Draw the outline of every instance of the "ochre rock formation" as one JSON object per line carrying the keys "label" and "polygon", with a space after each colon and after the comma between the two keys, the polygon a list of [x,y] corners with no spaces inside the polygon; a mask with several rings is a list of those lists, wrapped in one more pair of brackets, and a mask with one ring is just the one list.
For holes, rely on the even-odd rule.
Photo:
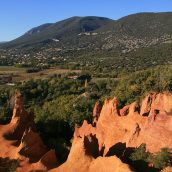
{"label": "ochre rock formation", "polygon": [[151,93],[142,101],[142,105],[140,114],[142,115],[146,114],[148,115],[150,111],[150,110],[154,109],[155,110],[164,111],[168,113],[170,113],[172,109],[172,94],[170,93]]}
{"label": "ochre rock formation", "polygon": [[172,167],[167,167],[160,172],[172,172]]}
{"label": "ochre rock formation", "polygon": [[94,136],[95,132],[95,128],[90,124],[88,124],[88,123],[85,119],[82,126],[83,127],[75,127],[74,137],[82,137],[87,136],[91,134],[93,134]]}
{"label": "ochre rock formation", "polygon": [[163,93],[151,93],[144,98],[141,103],[135,102],[119,110],[116,96],[113,100],[106,99],[102,108],[99,101],[97,102],[93,111],[93,125],[84,121],[82,127],[75,127],[74,137],[72,145],[67,161],[61,165],[57,164],[56,156],[54,151],[47,152],[47,149],[44,145],[40,137],[36,132],[33,120],[33,115],[26,112],[23,105],[22,96],[19,94],[16,95],[12,119],[9,125],[0,125],[0,146],[1,144],[0,155],[1,158],[8,158],[11,160],[19,160],[19,165],[17,172],[45,171],[49,170],[52,172],[97,172],[132,172],[131,167],[121,161],[128,150],[138,147],[145,142],[148,150],[153,153],[159,152],[161,148],[165,147],[172,148],[172,94],[167,92]]}
{"label": "ochre rock formation", "polygon": [[121,160],[115,156],[110,156],[112,157],[99,157],[92,162],[89,168],[89,172],[131,172],[131,171],[130,167],[126,164],[121,162]]}
{"label": "ochre rock formation", "polygon": [[26,172],[32,172],[34,171],[45,172],[49,170],[58,166],[57,161],[57,157],[56,159],[55,151],[53,150],[48,151],[44,156],[43,154],[42,158],[37,162],[35,163],[31,163],[27,160],[21,162],[23,163],[20,163],[20,167],[17,168],[17,172],[21,172],[25,171]]}
{"label": "ochre rock formation", "polygon": [[92,122],[94,126],[95,126],[97,122],[100,115],[101,109],[102,107],[100,101],[97,101],[95,104],[93,111],[93,122]]}
{"label": "ochre rock formation", "polygon": [[172,137],[170,136],[172,133],[172,117],[171,113],[172,107],[172,93],[151,93],[142,101],[140,105],[136,102],[132,103],[132,104],[125,107],[121,110],[117,110],[117,102],[115,97],[113,100],[106,100],[102,110],[95,129],[95,133],[99,143],[99,150],[104,146],[105,147],[104,156],[108,152],[111,147],[118,143],[125,143],[127,147],[137,147],[144,143],[146,144],[149,151],[153,153],[160,151],[161,148],[166,147],[172,148]]}
{"label": "ochre rock formation", "polygon": [[70,153],[66,162],[59,167],[49,171],[52,172],[77,172],[75,171],[82,172],[131,172],[131,171],[130,167],[126,164],[122,163],[120,159],[115,156],[107,157],[103,157],[98,155],[102,153],[98,151],[98,142],[95,136],[91,135],[88,136],[78,137],[75,136],[73,142],[72,147]]}
{"label": "ochre rock formation", "polygon": [[17,168],[17,172],[21,172],[26,171],[24,172],[39,171],[46,171],[56,166],[57,166],[57,161],[56,156],[54,151],[51,151],[47,152],[47,149],[43,142],[38,133],[36,133],[35,128],[33,117],[33,114],[30,114],[26,112],[23,105],[23,101],[22,97],[20,93],[15,94],[15,100],[13,112],[13,115],[10,123],[6,125],[0,125],[0,143],[1,147],[0,152],[0,158],[4,159],[8,159],[12,161],[18,161],[19,163],[19,168]]}
{"label": "ochre rock formation", "polygon": [[[159,152],[161,148],[166,147],[172,148],[172,140],[171,136],[172,132],[172,117],[171,113],[172,107],[172,93],[151,93],[145,97],[141,103],[135,102],[122,108],[123,109],[118,109],[118,105],[116,96],[113,100],[106,99],[104,104],[99,115],[98,110],[97,111],[99,105],[97,102],[93,111],[93,120],[96,124],[95,128],[90,124],[88,124],[85,120],[80,128],[77,127],[75,128],[74,139],[71,150],[69,156],[67,160],[64,164],[57,168],[51,171],[54,172],[58,172],[67,171],[72,172],[77,171],[84,172],[109,171],[107,172],[116,171],[120,171],[124,172],[131,171],[129,167],[125,164],[120,161],[119,157],[123,156],[128,148],[134,148],[138,147],[143,143],[147,144],[147,148],[150,152],[154,153]],[[92,144],[88,146],[90,144],[85,144],[86,140],[90,140],[90,136],[91,136],[97,139],[97,143]],[[118,158],[116,156],[117,154]]]}
{"label": "ochre rock formation", "polygon": [[47,148],[46,147],[43,143],[43,142],[38,133],[34,132],[33,132],[31,128],[30,128],[25,131],[21,140],[21,142],[17,150],[18,154],[22,157],[22,156],[27,157],[29,158],[30,162],[37,162],[40,158],[41,157],[47,152]]}
{"label": "ochre rock formation", "polygon": [[55,152],[55,150],[51,150],[49,151],[43,156],[42,157],[38,163],[49,169],[51,169],[58,165],[57,162],[57,158]]}
{"label": "ochre rock formation", "polygon": [[25,130],[29,128],[29,127],[33,129],[33,130],[35,129],[34,122],[34,115],[25,111],[23,103],[23,99],[21,94],[19,93],[18,92],[15,96],[14,106],[13,111],[13,115],[10,124],[6,127],[10,129],[5,132],[7,133],[4,133],[4,136],[10,139],[21,139]]}

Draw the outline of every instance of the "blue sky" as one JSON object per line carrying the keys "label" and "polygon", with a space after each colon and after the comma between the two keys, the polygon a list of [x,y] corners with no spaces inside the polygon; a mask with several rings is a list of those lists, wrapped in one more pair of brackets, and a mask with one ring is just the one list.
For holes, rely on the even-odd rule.
{"label": "blue sky", "polygon": [[18,37],[30,29],[45,23],[49,23],[58,21],[69,17],[76,16],[99,16],[108,17],[113,19],[117,19],[126,15],[141,12],[157,12],[172,11],[172,0],[0,0],[0,23],[1,21],[0,30],[0,41],[8,41]]}

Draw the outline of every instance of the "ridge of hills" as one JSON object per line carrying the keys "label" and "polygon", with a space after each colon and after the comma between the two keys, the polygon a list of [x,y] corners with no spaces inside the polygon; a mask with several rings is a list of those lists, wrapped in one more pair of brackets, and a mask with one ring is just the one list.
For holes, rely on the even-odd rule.
{"label": "ridge of hills", "polygon": [[[145,47],[153,44],[165,42],[171,40],[172,29],[172,15],[171,11],[166,13],[142,13],[134,14],[121,18],[118,20],[114,20],[102,17],[96,17],[92,16],[84,17],[73,17],[54,23],[48,23],[34,28],[30,30],[20,37],[4,44],[2,47],[7,47],[13,48],[20,47],[48,42],[52,42],[57,43],[56,47],[67,48],[80,47],[80,44],[86,44],[87,42],[93,44],[93,48],[108,49],[116,49],[121,46],[122,49],[126,48],[131,49],[142,46]],[[83,34],[89,32],[93,33],[95,34]],[[135,45],[137,47],[131,47]]]}
{"label": "ridge of hills", "polygon": [[33,67],[52,66],[58,66],[64,68],[71,68],[83,70],[88,70],[94,73],[98,68],[102,68],[104,72],[110,73],[113,70],[119,71],[123,70],[132,71],[145,69],[151,67],[162,65],[171,65],[172,63],[171,53],[172,37],[172,12],[164,12],[162,13],[142,13],[134,14],[115,20],[102,17],[96,17],[92,16],[84,17],[72,17],[68,19],[54,23],[49,23],[33,28],[20,37],[14,40],[0,45],[0,58],[1,60],[0,65],[10,66],[20,64]]}
{"label": "ridge of hills", "polygon": [[107,18],[101,17],[93,17],[89,16],[91,17],[73,17],[54,23],[50,23],[44,24],[40,26],[34,28],[30,30],[20,37],[14,40],[9,42],[5,45],[3,46],[8,47],[12,47],[19,46],[27,44],[41,43],[39,42],[44,41],[52,39],[65,40],[67,36],[68,38],[68,39],[82,32],[88,32],[93,31],[111,22],[112,22],[112,20]]}

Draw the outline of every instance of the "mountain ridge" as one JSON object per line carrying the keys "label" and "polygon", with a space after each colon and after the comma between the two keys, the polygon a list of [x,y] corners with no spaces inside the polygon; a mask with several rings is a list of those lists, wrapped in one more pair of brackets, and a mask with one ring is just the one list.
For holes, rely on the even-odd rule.
{"label": "mountain ridge", "polygon": [[[89,17],[73,17],[54,23],[49,23],[41,25],[37,27],[35,27],[26,32],[26,33],[18,38],[11,41],[4,45],[4,47],[8,47],[23,44],[34,43],[44,41],[48,39],[59,38],[69,36],[72,34],[76,35],[80,33],[81,32],[93,31],[98,28],[105,24],[107,23],[105,22],[109,22],[112,20],[107,18],[101,17],[87,16]],[[35,36],[35,38],[32,37]],[[70,31],[70,35],[69,33]]]}
{"label": "mountain ridge", "polygon": [[51,43],[55,44],[55,47],[66,49],[71,49],[84,46],[87,50],[89,48],[88,44],[93,44],[91,48],[109,49],[118,50],[125,52],[138,48],[158,44],[172,40],[172,12],[165,12],[155,13],[148,12],[144,13],[138,13],[129,15],[116,20],[108,19],[110,18],[92,16],[80,17],[76,16],[54,23],[47,23],[31,29],[23,35],[16,39],[1,45],[2,48],[20,48],[35,45]]}

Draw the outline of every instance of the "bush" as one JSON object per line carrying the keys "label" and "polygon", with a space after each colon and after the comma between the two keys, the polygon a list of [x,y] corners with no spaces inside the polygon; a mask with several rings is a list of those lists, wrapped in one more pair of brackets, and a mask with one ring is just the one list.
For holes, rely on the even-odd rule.
{"label": "bush", "polygon": [[153,159],[154,166],[159,169],[162,169],[166,167],[171,165],[170,160],[170,153],[168,148],[163,148],[162,147],[161,152],[158,153]]}
{"label": "bush", "polygon": [[150,153],[146,151],[146,144],[143,144],[141,145],[137,148],[135,150],[131,155],[130,158],[132,161],[143,160],[143,161],[147,161],[150,155]]}
{"label": "bush", "polygon": [[[152,154],[146,151],[146,145],[144,144],[143,143],[140,147],[136,148],[132,154],[130,156],[130,161],[131,159],[133,163],[132,165],[138,169],[142,171],[143,170],[147,168],[147,169],[149,168],[148,165],[149,163],[154,164],[154,168],[158,170],[158,171],[166,167],[171,165],[171,154],[169,149],[167,148],[162,148],[160,152],[155,155]],[[139,163],[139,167],[138,165]]]}
{"label": "bush", "polygon": [[15,172],[17,168],[19,165],[20,164],[16,161],[17,162],[12,162],[9,166],[7,170],[7,172]]}

